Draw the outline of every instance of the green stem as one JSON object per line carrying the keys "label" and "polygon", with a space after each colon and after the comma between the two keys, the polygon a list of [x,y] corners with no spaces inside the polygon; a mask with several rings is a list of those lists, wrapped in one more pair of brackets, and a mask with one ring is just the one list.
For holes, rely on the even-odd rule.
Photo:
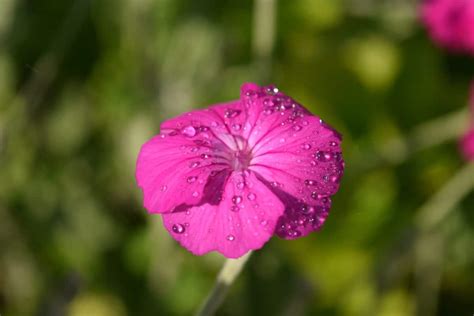
{"label": "green stem", "polygon": [[416,224],[421,231],[430,231],[437,227],[449,214],[455,207],[474,187],[474,163],[468,163],[436,193],[433,196],[419,211],[416,220]]}
{"label": "green stem", "polygon": [[387,164],[391,165],[401,163],[417,152],[425,149],[434,146],[459,138],[466,129],[468,120],[468,114],[466,108],[440,117],[424,123],[414,128],[411,132],[404,136],[393,138],[385,142],[382,146],[372,153],[364,151],[352,159],[353,160],[352,169],[359,173]]}
{"label": "green stem", "polygon": [[435,315],[439,290],[440,289],[444,256],[443,256],[445,241],[443,230],[439,227],[442,222],[446,220],[450,213],[454,210],[456,206],[474,187],[474,163],[470,163],[465,166],[423,205],[419,211],[415,221],[419,234],[414,245],[414,262],[416,285],[417,303],[418,315]]}
{"label": "green stem", "polygon": [[219,307],[223,301],[230,287],[237,277],[241,271],[247,261],[251,255],[252,252],[250,252],[245,255],[237,259],[227,259],[217,278],[213,289],[196,315],[201,316],[208,316],[213,315]]}

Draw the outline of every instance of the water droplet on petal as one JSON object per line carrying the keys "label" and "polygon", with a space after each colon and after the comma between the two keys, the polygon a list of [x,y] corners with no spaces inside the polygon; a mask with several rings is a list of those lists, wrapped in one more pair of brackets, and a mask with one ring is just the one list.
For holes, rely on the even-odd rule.
{"label": "water droplet on petal", "polygon": [[185,127],[182,131],[182,133],[186,136],[190,137],[194,137],[197,133],[196,129],[192,126],[189,126]]}
{"label": "water droplet on petal", "polygon": [[183,225],[179,224],[174,224],[172,227],[172,231],[177,234],[181,234],[184,233],[185,229],[185,227]]}
{"label": "water droplet on petal", "polygon": [[332,157],[331,153],[328,152],[318,151],[315,154],[315,159],[316,157],[319,161],[324,162],[330,161],[332,158]]}
{"label": "water droplet on petal", "polygon": [[224,114],[226,118],[234,118],[238,116],[238,114],[239,116],[241,112],[240,110],[228,109],[227,109]]}
{"label": "water droplet on petal", "polygon": [[265,88],[265,92],[269,95],[276,95],[279,91],[280,90],[276,87],[274,86],[270,86]]}
{"label": "water droplet on petal", "polygon": [[335,183],[339,181],[339,177],[336,175],[332,175],[330,178],[331,182]]}
{"label": "water droplet on petal", "polygon": [[190,168],[195,168],[199,166],[200,164],[200,162],[199,161],[195,161],[190,164]]}
{"label": "water droplet on petal", "polygon": [[256,195],[253,193],[249,193],[247,196],[248,199],[252,201],[256,199]]}
{"label": "water droplet on petal", "polygon": [[236,196],[238,195],[232,197],[232,202],[235,204],[240,204],[242,201],[242,197],[240,196]]}
{"label": "water droplet on petal", "polygon": [[160,188],[161,191],[164,192],[166,191],[168,187],[166,185],[162,185]]}
{"label": "water droplet on petal", "polygon": [[231,235],[227,235],[226,239],[229,241],[234,241],[235,240],[235,236],[230,234]]}
{"label": "water droplet on petal", "polygon": [[193,197],[198,197],[199,195],[200,194],[196,191],[195,190],[192,194]]}
{"label": "water droplet on petal", "polygon": [[204,153],[199,156],[203,159],[207,159],[211,156],[208,154]]}
{"label": "water droplet on petal", "polygon": [[305,143],[301,145],[301,148],[305,150],[307,150],[311,149],[311,145],[307,143]]}
{"label": "water droplet on petal", "polygon": [[302,127],[298,125],[294,125],[292,129],[295,131],[299,131],[303,128]]}
{"label": "water droplet on petal", "polygon": [[305,185],[309,186],[313,186],[316,185],[316,181],[308,179],[304,181]]}
{"label": "water droplet on petal", "polygon": [[273,113],[273,109],[269,108],[266,108],[264,111],[265,114],[268,115],[272,114]]}
{"label": "water droplet on petal", "polygon": [[197,179],[197,177],[195,176],[191,176],[187,178],[187,182],[190,183],[192,183],[196,181]]}
{"label": "water droplet on petal", "polygon": [[302,125],[307,126],[309,124],[308,121],[304,120],[302,121]]}
{"label": "water droplet on petal", "polygon": [[238,182],[236,185],[236,187],[240,190],[242,190],[245,186],[245,182],[241,181],[242,182]]}
{"label": "water droplet on petal", "polygon": [[338,144],[336,142],[332,141],[328,143],[330,144],[329,145],[333,147],[334,147]]}
{"label": "water droplet on petal", "polygon": [[233,124],[232,127],[233,130],[238,131],[241,129],[242,125],[240,124]]}
{"label": "water droplet on petal", "polygon": [[233,205],[231,208],[231,211],[234,212],[238,212],[240,209],[237,205]]}

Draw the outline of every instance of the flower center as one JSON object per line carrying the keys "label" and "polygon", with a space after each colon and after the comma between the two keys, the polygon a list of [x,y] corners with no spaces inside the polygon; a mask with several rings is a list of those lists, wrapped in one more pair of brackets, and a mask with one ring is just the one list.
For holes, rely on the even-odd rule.
{"label": "flower center", "polygon": [[233,153],[233,157],[231,159],[231,167],[236,171],[241,171],[246,170],[249,166],[252,159],[252,155],[250,151],[248,151],[238,150]]}

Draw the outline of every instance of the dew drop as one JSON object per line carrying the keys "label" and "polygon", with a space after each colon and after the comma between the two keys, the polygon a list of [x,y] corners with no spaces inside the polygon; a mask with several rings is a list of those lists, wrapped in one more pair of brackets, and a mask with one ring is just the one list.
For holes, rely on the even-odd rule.
{"label": "dew drop", "polygon": [[332,157],[331,153],[328,152],[318,151],[315,153],[315,157],[321,162],[326,162],[331,160],[332,158]]}
{"label": "dew drop", "polygon": [[333,147],[337,146],[337,143],[333,141],[332,141],[328,143],[330,144],[329,145]]}
{"label": "dew drop", "polygon": [[245,182],[241,181],[242,182],[238,182],[236,185],[236,187],[240,190],[242,190],[245,186]]}
{"label": "dew drop", "polygon": [[307,126],[309,124],[308,121],[304,120],[302,121],[302,125]]}
{"label": "dew drop", "polygon": [[274,86],[270,86],[265,88],[265,92],[269,95],[276,95],[279,91],[280,90],[276,87]]}
{"label": "dew drop", "polygon": [[196,129],[192,126],[188,126],[186,127],[182,130],[182,134],[183,134],[188,137],[194,137],[197,133]]}
{"label": "dew drop", "polygon": [[252,201],[256,199],[256,195],[253,193],[249,193],[247,196],[248,199]]}
{"label": "dew drop", "polygon": [[264,111],[265,114],[268,115],[272,114],[273,113],[273,109],[269,108],[266,108]]}
{"label": "dew drop", "polygon": [[242,201],[242,197],[240,196],[236,196],[238,195],[232,197],[232,202],[235,204],[240,204]]}
{"label": "dew drop", "polygon": [[200,162],[199,161],[195,161],[193,162],[188,166],[191,168],[195,168],[199,166],[200,164]]}
{"label": "dew drop", "polygon": [[183,225],[179,224],[174,224],[172,227],[172,231],[177,234],[181,234],[185,232],[185,227]]}
{"label": "dew drop", "polygon": [[203,159],[207,159],[211,156],[208,154],[204,153],[199,156]]}
{"label": "dew drop", "polygon": [[233,124],[232,127],[233,130],[237,131],[241,130],[242,125],[240,124]]}
{"label": "dew drop", "polygon": [[234,241],[235,240],[235,236],[231,234],[229,235],[227,235],[226,239],[229,241]]}
{"label": "dew drop", "polygon": [[305,185],[309,186],[313,186],[316,185],[316,181],[308,179],[304,181]]}
{"label": "dew drop", "polygon": [[298,125],[294,125],[292,129],[295,131],[299,131],[303,128],[302,127]]}
{"label": "dew drop", "polygon": [[333,175],[330,177],[330,181],[334,183],[335,183],[339,181],[339,177],[337,175]]}
{"label": "dew drop", "polygon": [[241,112],[240,110],[228,109],[227,109],[224,114],[226,118],[234,118],[238,116]]}
{"label": "dew drop", "polygon": [[197,179],[197,177],[195,176],[191,176],[187,178],[187,183],[194,183]]}
{"label": "dew drop", "polygon": [[233,205],[230,210],[233,212],[237,212],[241,209],[236,205]]}
{"label": "dew drop", "polygon": [[305,150],[307,150],[311,149],[311,145],[307,143],[305,143],[301,145],[301,148]]}
{"label": "dew drop", "polygon": [[168,187],[166,185],[162,185],[160,188],[161,191],[164,192],[166,191]]}
{"label": "dew drop", "polygon": [[268,221],[267,220],[264,220],[260,221],[260,223],[262,226],[266,226],[268,223]]}
{"label": "dew drop", "polygon": [[199,195],[200,194],[196,191],[195,190],[192,194],[193,197],[198,197]]}

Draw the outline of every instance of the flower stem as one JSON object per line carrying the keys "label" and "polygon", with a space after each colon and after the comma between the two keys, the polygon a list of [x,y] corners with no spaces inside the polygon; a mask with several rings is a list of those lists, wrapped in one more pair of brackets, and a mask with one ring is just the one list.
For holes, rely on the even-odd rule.
{"label": "flower stem", "polygon": [[219,307],[223,301],[230,287],[244,267],[252,252],[250,252],[245,255],[237,259],[227,259],[224,264],[217,278],[213,289],[196,315],[199,316],[208,316],[213,315]]}
{"label": "flower stem", "polygon": [[439,226],[444,222],[457,205],[474,187],[474,163],[468,163],[459,171],[437,192],[422,207],[419,211],[415,221],[419,234],[414,244],[414,262],[416,286],[416,295],[418,314],[423,315],[435,315],[442,274],[446,239],[445,234]]}
{"label": "flower stem", "polygon": [[401,163],[415,153],[422,150],[459,138],[466,129],[468,120],[468,115],[467,110],[463,109],[458,111],[444,115],[415,127],[412,131],[405,136],[396,137],[385,142],[383,146],[371,153],[364,151],[353,158],[352,168],[358,174],[374,168],[382,166],[386,164],[392,165]]}
{"label": "flower stem", "polygon": [[255,0],[254,3],[253,13],[252,40],[252,50],[254,57],[259,78],[263,83],[271,80],[272,71],[271,67],[272,61],[272,53],[275,41],[276,17],[276,7],[277,5],[275,0]]}
{"label": "flower stem", "polygon": [[474,162],[472,162],[467,164],[450,179],[420,210],[416,219],[416,224],[421,231],[429,231],[435,229],[449,214],[455,207],[474,187]]}

